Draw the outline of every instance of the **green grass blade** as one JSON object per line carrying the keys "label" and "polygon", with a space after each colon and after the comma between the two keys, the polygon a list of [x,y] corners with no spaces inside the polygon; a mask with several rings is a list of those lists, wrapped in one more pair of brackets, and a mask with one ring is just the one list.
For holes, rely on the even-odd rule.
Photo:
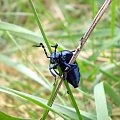
{"label": "green grass blade", "polygon": [[100,82],[101,79],[99,79],[104,75],[110,79],[114,81],[118,81],[119,79],[119,78],[112,74],[112,76],[109,72],[109,70],[113,69],[113,68],[117,67],[118,64],[119,67],[120,63],[120,62],[115,63],[117,64],[114,63],[109,64],[105,66],[105,64],[102,68],[102,66],[100,67],[95,64],[91,63],[89,60],[82,58],[78,59],[82,61],[86,64],[87,64],[95,69],[100,71],[101,72],[97,75],[99,78],[95,79],[94,84],[92,85],[94,85]]}
{"label": "green grass blade", "polygon": [[14,35],[18,37],[25,39],[23,40],[28,40],[32,42],[38,42],[36,43],[43,42],[43,39],[40,33],[39,35],[27,29],[17,25],[5,22],[0,22],[0,30],[3,31],[8,31]]}
{"label": "green grass blade", "polygon": [[120,98],[119,97],[109,84],[108,85],[105,81],[105,83],[102,82],[96,85],[94,90],[95,102],[96,106],[97,120],[108,120],[109,118],[108,112],[106,99],[105,94],[106,93],[111,99],[112,101],[113,99],[114,104],[115,104],[119,106],[120,106]]}
{"label": "green grass blade", "polygon": [[33,16],[33,14],[32,13],[24,12],[6,12],[6,13],[4,12],[0,12],[0,15],[9,16]]}
{"label": "green grass blade", "polygon": [[103,83],[99,83],[101,84],[97,84],[94,89],[95,104],[96,106],[97,120],[109,120],[109,117],[108,112],[106,99],[105,94],[104,87]]}
{"label": "green grass blade", "polygon": [[34,33],[29,30],[17,25],[10,23],[4,22],[0,22],[0,30],[9,31],[19,33],[27,33],[25,34],[29,33],[27,34],[32,34]]}
{"label": "green grass blade", "polygon": [[79,120],[82,120],[82,117],[76,102],[71,90],[70,89],[68,82],[65,80],[64,79],[64,83],[68,91],[70,99],[71,99],[71,102],[76,111],[76,112],[78,116]]}
{"label": "green grass blade", "polygon": [[105,82],[104,84],[104,88],[107,95],[109,95],[109,96],[113,101],[114,103],[120,107],[120,98],[112,88],[110,85]]}
{"label": "green grass blade", "polygon": [[17,96],[25,99],[29,101],[35,103],[33,104],[37,104],[37,105],[50,110],[51,111],[59,115],[64,118],[65,118],[63,115],[54,110],[50,107],[39,101],[39,97],[37,100],[37,97],[24,93],[14,90],[10,89],[11,88],[3,87],[1,85],[0,90],[2,92],[4,92],[12,95],[16,95]]}
{"label": "green grass blade", "polygon": [[[111,5],[111,36],[113,39],[115,32],[115,0],[114,0]],[[111,52],[111,62],[113,62],[114,56],[114,45],[112,45]]]}
{"label": "green grass blade", "polygon": [[[36,104],[41,107],[48,109],[57,114],[61,116],[61,114],[64,119],[66,115],[68,117],[65,119],[70,118],[75,120],[79,120],[79,119],[76,113],[74,108],[71,108],[69,107],[56,104],[53,104],[52,108],[51,106],[50,108],[47,104],[47,100],[45,100],[41,98],[39,98],[35,96],[28,94],[18,91],[5,87],[0,86],[0,90],[1,92],[5,92],[6,93],[14,96],[21,97],[29,101],[34,103],[35,104]],[[91,120],[96,120],[96,119],[95,115],[90,114],[83,111],[81,111],[83,118]],[[62,115],[63,114],[65,115]]]}
{"label": "green grass blade", "polygon": [[23,74],[24,74],[35,81],[42,85],[46,88],[50,90],[51,89],[49,85],[45,82],[44,82],[40,76],[39,76],[34,72],[28,68],[26,66],[16,62],[14,62],[9,58],[8,57],[1,54],[0,55],[0,62],[4,63],[5,64],[10,66],[11,67],[15,69]]}
{"label": "green grass blade", "polygon": [[19,118],[12,116],[9,115],[1,111],[0,112],[0,120],[30,120],[32,119]]}
{"label": "green grass blade", "polygon": [[120,65],[120,62],[115,63],[117,64],[112,63],[103,67],[99,68],[99,69],[101,73],[99,73],[96,77],[95,82],[94,80],[94,85],[100,82],[100,81],[103,76],[104,75],[108,77],[109,77],[110,80],[115,81],[119,81],[119,78],[116,76],[108,72],[111,70],[115,68]]}
{"label": "green grass blade", "polygon": [[[52,89],[52,91],[50,95],[49,99],[47,103],[48,107],[49,105],[50,107],[53,100],[54,95],[58,84],[58,80],[56,80]],[[47,115],[49,111],[49,110],[46,109],[43,113],[42,118],[41,116],[41,120],[42,120],[46,119]]]}
{"label": "green grass blade", "polygon": [[52,51],[47,38],[44,31],[42,27],[42,25],[40,21],[36,10],[32,1],[33,0],[29,0],[30,3],[35,16],[37,22],[40,30],[44,39],[45,42],[50,53],[52,53]]}
{"label": "green grass blade", "polygon": [[98,11],[97,6],[96,0],[91,0],[92,7],[93,17],[96,15],[97,11]]}
{"label": "green grass blade", "polygon": [[[30,3],[35,16],[37,22],[40,30],[44,39],[45,42],[50,53],[52,53],[52,51],[49,43],[44,31],[42,27],[42,25],[40,21],[36,10],[32,1],[33,0],[29,0]],[[54,95],[57,85],[56,83],[57,83],[56,81],[54,88],[53,86],[52,93],[51,94],[47,105],[51,106],[50,105],[52,101],[52,98]],[[48,110],[45,110],[44,114],[43,112],[43,117],[46,118],[47,116]]]}

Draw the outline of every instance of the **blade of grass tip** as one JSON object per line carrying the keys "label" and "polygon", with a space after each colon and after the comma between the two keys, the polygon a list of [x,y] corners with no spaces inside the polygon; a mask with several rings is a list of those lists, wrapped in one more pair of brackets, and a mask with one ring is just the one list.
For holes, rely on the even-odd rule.
{"label": "blade of grass tip", "polygon": [[29,0],[30,3],[35,16],[37,22],[40,30],[44,39],[45,42],[50,53],[52,53],[52,51],[49,43],[46,35],[45,34],[44,29],[43,31],[42,25],[39,18],[36,10],[32,1],[33,0]]}

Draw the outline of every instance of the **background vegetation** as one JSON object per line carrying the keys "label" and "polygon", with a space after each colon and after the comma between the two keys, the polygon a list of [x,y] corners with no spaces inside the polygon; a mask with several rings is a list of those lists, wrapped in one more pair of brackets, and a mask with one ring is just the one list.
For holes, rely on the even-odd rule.
{"label": "background vegetation", "polygon": [[[30,118],[34,120],[40,118],[45,108],[49,109],[53,112],[49,112],[47,119],[55,119],[61,120],[62,118],[71,119],[78,119],[77,115],[72,107],[69,96],[65,87],[63,84],[55,101],[55,103],[60,103],[54,105],[51,110],[46,104],[46,100],[48,100],[50,96],[51,91],[53,87],[54,79],[50,73],[48,68],[49,62],[41,48],[33,48],[32,45],[37,44],[44,41],[37,24],[32,10],[30,4],[28,0],[1,0],[0,3],[0,68],[0,117],[1,120],[18,120],[21,118],[25,119]],[[88,40],[81,52],[77,60],[80,70],[81,76],[81,80],[79,88],[75,89],[71,86],[72,91],[78,106],[81,112],[82,117],[86,120],[94,120],[92,119],[107,120],[108,116],[109,119],[118,120],[120,119],[120,97],[119,99],[120,93],[120,47],[120,0],[112,0],[114,1],[103,16],[101,20]],[[34,3],[40,18],[42,25],[51,45],[58,43],[59,47],[58,51],[63,50],[61,49],[74,50],[78,45],[80,39],[87,29],[100,7],[104,2],[104,0],[43,0],[35,0]],[[21,99],[20,97],[25,98]],[[34,97],[36,96],[40,98]]]}

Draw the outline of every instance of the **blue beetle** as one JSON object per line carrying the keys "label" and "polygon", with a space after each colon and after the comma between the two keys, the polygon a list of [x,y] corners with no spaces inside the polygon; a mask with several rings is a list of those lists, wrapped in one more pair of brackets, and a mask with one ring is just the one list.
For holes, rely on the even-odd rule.
{"label": "blue beetle", "polygon": [[[51,53],[50,57],[48,56],[45,48],[43,44],[41,42],[40,45],[36,46],[38,45],[33,45],[36,47],[41,47],[43,48],[45,53],[48,59],[49,58],[50,58],[50,62],[49,69],[51,73],[54,77],[56,81],[56,74],[60,76],[60,75],[56,70],[58,66],[59,65],[62,71],[63,72],[67,72],[66,79],[74,88],[77,88],[80,80],[80,74],[78,66],[76,60],[73,64],[69,64],[69,62],[72,56],[74,51],[62,50],[64,51],[56,52],[56,50],[58,46],[57,43],[55,46],[51,46],[55,48],[55,52]],[[66,69],[67,67],[67,71]]]}

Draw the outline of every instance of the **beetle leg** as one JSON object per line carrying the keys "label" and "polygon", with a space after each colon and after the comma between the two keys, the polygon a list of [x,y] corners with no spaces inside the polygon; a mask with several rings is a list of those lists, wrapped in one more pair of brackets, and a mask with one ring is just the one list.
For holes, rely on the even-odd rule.
{"label": "beetle leg", "polygon": [[[55,65],[49,67],[49,69],[53,69],[55,73],[59,76],[61,75],[54,69],[60,64],[56,63]],[[53,73],[53,72],[52,71],[52,73]]]}
{"label": "beetle leg", "polygon": [[69,72],[69,71],[71,68],[74,69],[78,66],[75,64],[71,64],[64,62],[64,66],[65,64],[67,68],[68,67],[66,71],[65,69],[65,72]]}
{"label": "beetle leg", "polygon": [[55,73],[59,76],[61,75],[54,69],[53,69]]}
{"label": "beetle leg", "polygon": [[54,76],[56,82],[56,76],[52,71],[52,69],[56,72],[54,73],[58,72],[54,70],[59,64],[57,63],[52,66],[49,66],[49,69],[52,75]]}
{"label": "beetle leg", "polygon": [[52,68],[49,68],[49,69],[55,80],[56,82],[56,75],[52,72]]}
{"label": "beetle leg", "polygon": [[38,44],[40,45],[33,45],[33,47],[42,47],[44,51],[47,58],[50,58],[48,55],[44,45],[43,44],[43,43]]}
{"label": "beetle leg", "polygon": [[54,64],[53,66],[49,66],[50,69],[54,69],[60,64],[58,63]]}
{"label": "beetle leg", "polygon": [[77,68],[77,64],[69,64],[73,69]]}
{"label": "beetle leg", "polygon": [[64,71],[67,72],[69,71],[71,67],[68,63],[64,62],[63,63],[67,68],[68,66],[67,70]]}

